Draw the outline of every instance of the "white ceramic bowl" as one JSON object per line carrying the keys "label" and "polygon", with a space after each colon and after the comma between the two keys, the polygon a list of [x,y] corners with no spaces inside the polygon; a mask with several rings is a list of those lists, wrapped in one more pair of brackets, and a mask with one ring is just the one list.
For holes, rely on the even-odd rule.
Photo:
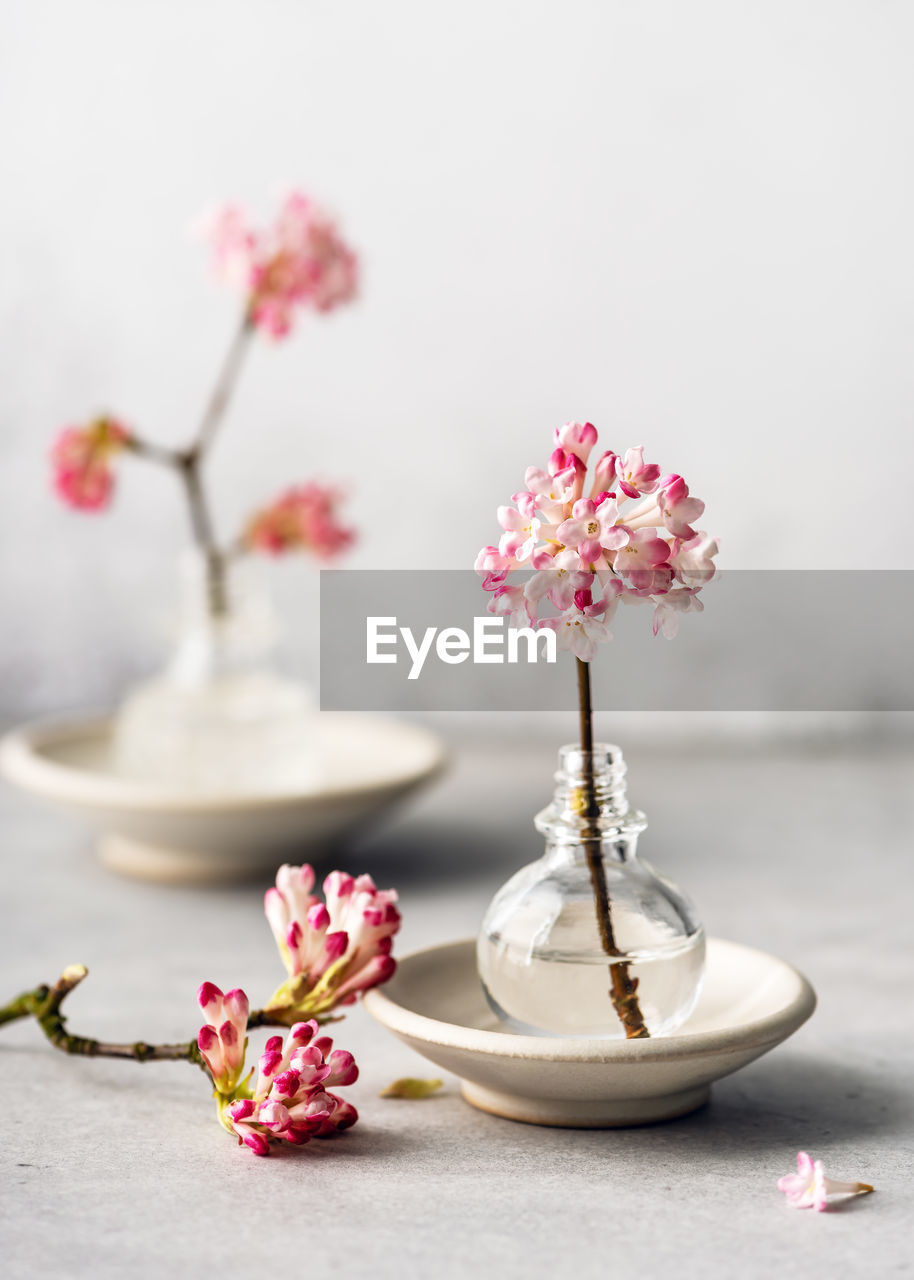
{"label": "white ceramic bowl", "polygon": [[15,730],[0,742],[0,769],[11,782],[90,824],[100,835],[99,853],[104,863],[119,871],[149,879],[206,883],[272,870],[283,860],[303,861],[318,858],[369,818],[437,774],[446,757],[440,739],[416,725],[342,713],[320,715],[321,750],[328,780],[292,793],[187,795],[173,789],[127,781],[115,775],[110,764],[111,722],[105,719],[38,723]]}
{"label": "white ceramic bowl", "polygon": [[616,1127],[670,1119],[690,1112],[708,1100],[711,1082],[739,1069],[785,1040],[813,1013],[817,997],[808,981],[785,962],[741,944],[711,938],[709,942],[705,983],[696,1009],[678,1034],[656,1039],[627,1041],[518,1035],[503,1030],[487,1004],[477,973],[473,939],[442,945],[406,956],[390,983],[365,995],[364,1002],[371,1015],[424,1057],[461,1078],[463,1096],[478,1108],[516,1121],[567,1127]]}

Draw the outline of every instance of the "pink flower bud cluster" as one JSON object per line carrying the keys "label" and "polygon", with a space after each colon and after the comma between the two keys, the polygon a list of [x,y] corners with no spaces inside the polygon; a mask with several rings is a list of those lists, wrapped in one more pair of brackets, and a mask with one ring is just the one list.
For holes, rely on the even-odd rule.
{"label": "pink flower bud cluster", "polygon": [[243,990],[235,989],[225,994],[211,982],[204,982],[199,989],[197,999],[207,1021],[198,1034],[198,1047],[213,1078],[217,1093],[230,1096],[237,1087],[244,1065],[249,1002]]}
{"label": "pink flower bud cluster", "polygon": [[[675,473],[662,476],[659,465],[645,463],[641,445],[621,455],[604,451],[593,468],[588,489],[588,461],[599,437],[592,423],[567,422],[555,431],[555,448],[545,469],[527,468],[524,489],[513,495],[513,506],[500,507],[497,514],[503,533],[498,545],[483,547],[474,564],[491,596],[488,612],[507,617],[514,626],[538,625],[555,629],[559,649],[567,649],[586,662],[592,659],[598,645],[613,639],[608,624],[620,602],[653,604],[653,634],[676,635],[679,614],[702,609],[698,591],[713,575],[718,542],[692,525],[704,512],[704,503],[692,496],[684,479]],[[533,571],[522,585],[509,579],[516,570]],[[538,617],[546,601],[557,611],[554,616]]]}
{"label": "pink flower bud cluster", "polygon": [[393,938],[401,925],[396,892],[378,890],[369,875],[354,877],[336,870],[323,883],[325,902],[312,893],[316,879],[312,867],[283,865],[277,873],[276,886],[265,894],[265,911],[290,978],[272,998],[271,1007],[284,1004],[303,1014],[323,1014],[336,1006],[353,1003],[359,994],[390,979],[397,965],[391,954]]}
{"label": "pink flower bud cluster", "polygon": [[206,220],[205,233],[211,244],[218,273],[247,295],[250,318],[255,325],[277,340],[290,334],[297,309],[309,306],[322,313],[355,298],[358,278],[358,259],[342,239],[334,223],[309,196],[295,190],[286,197],[271,228],[253,229],[242,209],[228,204]]}
{"label": "pink flower bud cluster", "polygon": [[314,1020],[295,1024],[288,1033],[285,1042],[279,1034],[269,1038],[259,1062],[252,1097],[235,1100],[226,1109],[227,1124],[256,1155],[268,1156],[270,1143],[281,1141],[300,1146],[315,1138],[330,1137],[356,1123],[358,1116],[354,1106],[329,1091],[331,1087],[349,1085],[358,1078],[358,1069],[351,1054],[341,1050],[332,1050],[333,1041],[327,1036],[317,1037],[318,1025]]}
{"label": "pink flower bud cluster", "polygon": [[102,416],[84,426],[69,426],[62,431],[52,447],[51,456],[54,487],[57,493],[69,506],[85,511],[100,511],[108,506],[113,492],[114,474],[110,461],[129,441],[129,430],[114,418]]}
{"label": "pink flower bud cluster", "polygon": [[347,549],[355,539],[354,531],[337,520],[335,509],[340,495],[333,490],[312,482],[288,490],[268,506],[257,512],[250,520],[242,537],[242,544],[245,548],[277,555],[296,549],[312,551],[320,557],[330,559]]}

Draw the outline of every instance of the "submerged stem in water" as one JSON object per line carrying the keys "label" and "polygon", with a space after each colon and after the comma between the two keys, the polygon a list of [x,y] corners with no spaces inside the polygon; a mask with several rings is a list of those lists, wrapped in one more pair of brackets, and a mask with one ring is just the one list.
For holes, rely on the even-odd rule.
{"label": "submerged stem in water", "polygon": [[628,1038],[646,1038],[650,1035],[643,1018],[637,993],[638,979],[632,977],[628,963],[614,958],[622,955],[616,944],[612,918],[612,911],[602,858],[602,839],[598,824],[599,812],[594,783],[592,705],[589,664],[577,658],[580,725],[580,736],[583,764],[584,815],[586,824],[582,840],[594,895],[598,927],[603,950],[610,959],[609,970],[611,983],[609,996]]}

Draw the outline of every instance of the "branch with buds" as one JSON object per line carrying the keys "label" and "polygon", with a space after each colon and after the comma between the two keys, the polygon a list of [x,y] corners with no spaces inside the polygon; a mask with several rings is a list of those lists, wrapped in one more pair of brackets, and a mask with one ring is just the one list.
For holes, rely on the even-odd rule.
{"label": "branch with buds", "polygon": [[294,191],[285,200],[272,228],[253,230],[240,210],[230,205],[207,219],[205,228],[219,273],[242,292],[244,304],[242,316],[194,436],[187,448],[171,449],[147,440],[114,416],[102,415],[83,425],[66,427],[56,440],[51,453],[55,488],[59,496],[74,509],[98,512],[109,506],[115,485],[114,462],[125,452],[170,469],[179,479],[185,496],[193,538],[206,565],[208,605],[213,617],[227,613],[226,567],[233,556],[254,549],[276,554],[293,549],[309,550],[326,559],[334,556],[351,544],[354,533],[337,520],[338,492],[313,483],[291,489],[250,518],[239,537],[227,547],[218,542],[204,480],[203,466],[220,428],[253,337],[259,330],[277,342],[290,334],[297,312],[309,308],[322,314],[354,299],[357,290],[358,261],[326,214],[307,196]]}
{"label": "branch with buds", "polygon": [[[321,1024],[341,1020],[333,1011],[355,1002],[363,992],[386,981],[397,967],[390,950],[401,920],[394,891],[378,890],[370,877],[334,872],[324,881],[325,902],[312,892],[316,878],[310,866],[283,866],[276,875],[276,887],[268,891],[264,905],[289,976],[263,1009],[251,1010],[247,995],[239,988],[224,993],[209,981],[200,986],[196,999],[206,1020],[195,1040],[173,1044],[107,1042],[68,1031],[62,1003],[89,973],[84,965],[69,965],[52,986],[41,985],[0,1006],[0,1025],[32,1017],[53,1046],[68,1054],[137,1061],[187,1061],[211,1075],[221,1124],[258,1155],[268,1155],[271,1143],[283,1141],[300,1146],[312,1137],[328,1137],[354,1124],[359,1119],[353,1106],[329,1091],[330,1086],[353,1084],[359,1073],[351,1054],[334,1049],[329,1037],[317,1035]],[[266,1026],[289,1028],[286,1037],[270,1037],[256,1067],[243,1078],[249,1030]]]}

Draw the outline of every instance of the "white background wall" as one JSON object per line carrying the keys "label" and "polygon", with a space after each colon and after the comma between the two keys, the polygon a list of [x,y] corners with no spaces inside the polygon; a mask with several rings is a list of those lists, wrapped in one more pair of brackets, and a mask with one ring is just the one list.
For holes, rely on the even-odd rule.
{"label": "white background wall", "polygon": [[[518,487],[527,463],[545,459],[553,426],[569,417],[591,418],[612,446],[642,442],[665,469],[681,470],[709,506],[705,524],[721,535],[724,563],[741,567],[912,567],[911,473],[914,466],[914,182],[914,6],[901,0],[646,0],[549,3],[297,0],[6,1],[0,43],[0,363],[3,709],[95,700],[156,656],[158,637],[148,621],[165,606],[184,519],[167,477],[131,466],[110,516],[82,519],[59,509],[47,492],[46,449],[57,428],[107,407],[166,442],[187,439],[238,311],[234,299],[214,287],[187,226],[208,202],[234,196],[266,214],[277,191],[300,183],[328,202],[365,258],[364,301],[325,320],[308,320],[290,343],[256,349],[211,469],[223,527],[287,481],[311,474],[353,480],[351,511],[363,534],[354,566],[463,566],[495,532],[494,507]],[[281,572],[296,648],[311,648],[314,577],[290,564]]]}

